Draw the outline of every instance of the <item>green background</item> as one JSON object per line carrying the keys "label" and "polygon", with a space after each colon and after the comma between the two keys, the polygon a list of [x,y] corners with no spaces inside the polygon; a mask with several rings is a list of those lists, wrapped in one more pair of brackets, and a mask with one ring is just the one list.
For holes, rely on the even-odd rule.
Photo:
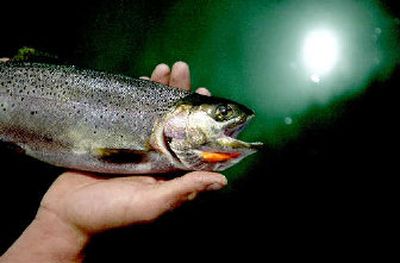
{"label": "green background", "polygon": [[[245,140],[263,140],[269,149],[281,149],[289,140],[294,140],[309,126],[316,122],[321,123],[337,118],[341,111],[341,105],[350,99],[361,94],[373,80],[388,78],[399,61],[398,28],[400,21],[391,15],[382,3],[374,1],[204,1],[185,0],[164,2],[130,1],[103,1],[96,5],[88,17],[74,55],[77,62],[88,67],[136,76],[150,74],[155,65],[161,62],[171,65],[178,60],[186,61],[191,67],[193,86],[207,86],[215,95],[231,98],[256,110],[257,117],[243,134]],[[321,28],[328,28],[338,37],[339,58],[333,70],[318,84],[311,82],[301,56],[306,33]],[[254,156],[228,172],[229,177],[244,173],[258,157]]]}
{"label": "green background", "polygon": [[[323,1],[241,1],[237,0],[207,1],[104,0],[92,1],[61,0],[49,3],[44,1],[0,1],[0,56],[13,56],[23,45],[58,56],[60,62],[137,77],[150,74],[156,64],[163,62],[171,65],[180,59],[189,63],[194,87],[206,86],[216,95],[233,99],[254,109],[258,115],[240,137],[250,141],[263,141],[266,147],[224,173],[230,181],[228,190],[205,194],[152,224],[107,232],[95,237],[87,249],[87,262],[133,262],[144,256],[147,263],[160,256],[166,260],[219,259],[224,262],[245,257],[245,262],[272,261],[309,261],[316,258],[318,262],[348,259],[358,261],[363,257],[380,262],[395,245],[386,235],[392,235],[397,225],[398,189],[398,112],[400,11],[396,1],[351,0]],[[0,205],[3,211],[0,218],[0,254],[13,243],[34,217],[42,196],[62,170],[15,154],[0,147],[1,171]],[[303,44],[308,33],[320,28],[329,30],[337,37],[339,56],[336,65],[317,83],[312,82],[302,57]]]}

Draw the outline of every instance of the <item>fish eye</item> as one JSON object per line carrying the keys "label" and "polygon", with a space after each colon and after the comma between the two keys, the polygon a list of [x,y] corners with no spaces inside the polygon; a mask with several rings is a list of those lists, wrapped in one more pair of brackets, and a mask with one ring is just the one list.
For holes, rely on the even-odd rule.
{"label": "fish eye", "polygon": [[229,119],[233,114],[233,109],[230,105],[226,104],[221,104],[217,106],[215,113],[215,119],[218,121],[224,121]]}

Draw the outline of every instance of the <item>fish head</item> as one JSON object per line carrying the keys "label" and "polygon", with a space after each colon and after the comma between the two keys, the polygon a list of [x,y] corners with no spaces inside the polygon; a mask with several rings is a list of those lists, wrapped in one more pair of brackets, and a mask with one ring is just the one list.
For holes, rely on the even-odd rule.
{"label": "fish head", "polygon": [[197,94],[191,94],[180,101],[175,105],[173,110],[164,118],[162,126],[162,137],[164,149],[170,159],[178,168],[188,170],[197,170],[220,171],[227,169],[249,155],[261,148],[263,144],[259,142],[250,143],[239,140],[237,137],[255,115],[254,111],[240,104],[226,99],[214,97],[210,97]]}

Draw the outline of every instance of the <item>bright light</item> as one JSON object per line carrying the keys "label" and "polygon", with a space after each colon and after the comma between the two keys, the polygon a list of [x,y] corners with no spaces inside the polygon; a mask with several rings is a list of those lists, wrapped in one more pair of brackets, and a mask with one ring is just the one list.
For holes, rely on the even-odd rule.
{"label": "bright light", "polygon": [[320,82],[320,78],[319,74],[315,73],[314,73],[310,75],[310,80],[315,83],[319,83]]}
{"label": "bright light", "polygon": [[334,35],[330,32],[326,30],[317,30],[319,31],[314,31],[308,34],[305,40],[303,50],[303,58],[305,63],[307,67],[314,76],[324,74],[330,71],[334,66],[337,61],[338,57],[338,46],[337,41]]}

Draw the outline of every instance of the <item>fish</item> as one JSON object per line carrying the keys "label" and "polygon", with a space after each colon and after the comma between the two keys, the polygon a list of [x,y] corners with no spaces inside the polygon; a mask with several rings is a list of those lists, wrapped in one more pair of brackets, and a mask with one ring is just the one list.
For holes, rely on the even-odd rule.
{"label": "fish", "polygon": [[261,148],[263,144],[259,142],[250,143],[239,140],[237,136],[255,115],[254,111],[245,106],[228,99],[202,95],[188,91],[167,86],[150,80],[138,79],[118,74],[79,68],[75,66],[25,62],[0,62],[0,141],[4,144],[12,145],[25,154],[46,163],[63,168],[106,174],[158,174],[185,170],[223,171]]}

